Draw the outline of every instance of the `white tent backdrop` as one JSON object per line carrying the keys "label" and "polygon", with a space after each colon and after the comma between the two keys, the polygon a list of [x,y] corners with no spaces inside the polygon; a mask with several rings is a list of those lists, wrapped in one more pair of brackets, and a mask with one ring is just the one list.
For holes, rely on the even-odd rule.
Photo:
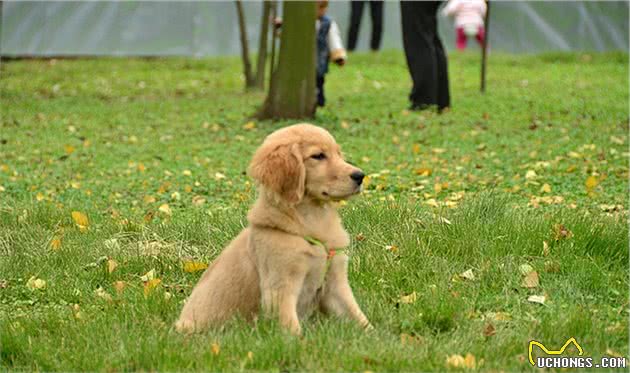
{"label": "white tent backdrop", "polygon": [[[239,36],[234,2],[175,1],[167,2],[122,1],[74,2],[52,1],[4,1],[1,26],[0,53],[5,56],[104,55],[150,55],[161,56],[172,55],[195,56],[235,55],[239,53]],[[491,1],[490,44],[493,50],[520,53],[566,50],[583,50],[594,51],[617,50],[628,51],[628,3],[624,1],[615,2],[519,1]],[[383,49],[402,48],[399,2],[390,1],[385,4]],[[257,44],[262,3],[258,1],[244,2],[250,45],[255,48]],[[330,2],[329,15],[338,21],[345,38],[349,19],[349,2]],[[440,18],[440,31],[447,48],[452,48],[454,41],[452,21]],[[366,6],[360,33],[359,49],[367,48],[370,28],[369,6]]]}

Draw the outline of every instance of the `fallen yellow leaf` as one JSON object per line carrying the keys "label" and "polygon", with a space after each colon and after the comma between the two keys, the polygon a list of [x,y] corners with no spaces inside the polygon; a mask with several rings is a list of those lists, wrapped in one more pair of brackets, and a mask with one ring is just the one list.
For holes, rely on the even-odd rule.
{"label": "fallen yellow leaf", "polygon": [[185,272],[190,273],[198,272],[199,271],[204,270],[208,267],[207,263],[192,261],[184,261],[183,264],[183,268]]}
{"label": "fallen yellow leaf", "polygon": [[488,312],[484,318],[496,321],[508,321],[512,319],[510,314],[506,312]]}
{"label": "fallen yellow leaf", "polygon": [[61,238],[57,237],[54,237],[51,241],[50,245],[52,250],[54,251],[58,251],[61,247]]}
{"label": "fallen yellow leaf", "polygon": [[483,331],[483,335],[486,337],[490,337],[495,335],[496,333],[496,329],[494,325],[490,322],[488,322],[484,327]]}
{"label": "fallen yellow leaf", "polygon": [[587,190],[589,192],[596,188],[599,183],[599,181],[597,177],[593,176],[588,176],[585,182],[585,186]]}
{"label": "fallen yellow leaf", "polygon": [[75,151],[75,147],[71,145],[64,145],[64,150],[68,156],[69,155],[71,154]]}
{"label": "fallen yellow leaf", "polygon": [[425,340],[420,336],[412,335],[405,333],[401,333],[400,336],[401,344],[413,346],[422,344]]}
{"label": "fallen yellow leaf", "polygon": [[104,290],[103,288],[99,287],[95,290],[94,294],[98,297],[110,302],[113,300],[111,295]]}
{"label": "fallen yellow leaf", "polygon": [[156,288],[161,284],[161,279],[157,278],[144,282],[144,295],[147,296]]}
{"label": "fallen yellow leaf", "polygon": [[118,264],[115,260],[112,259],[108,259],[107,264],[107,269],[110,274],[117,268]]}
{"label": "fallen yellow leaf", "polygon": [[155,277],[155,271],[156,270],[152,269],[146,273],[142,276],[141,275],[141,279],[143,282],[147,282],[154,279]]}
{"label": "fallen yellow leaf", "polygon": [[89,226],[89,221],[87,215],[82,212],[77,211],[73,211],[71,214],[73,220],[82,232],[83,231],[87,230]]}
{"label": "fallen yellow leaf", "polygon": [[467,353],[464,360],[464,366],[469,369],[475,369],[477,366],[476,360],[475,356],[470,353]]}
{"label": "fallen yellow leaf", "polygon": [[529,180],[534,179],[537,177],[537,173],[533,170],[528,170],[526,173],[525,178]]}
{"label": "fallen yellow leaf", "polygon": [[473,269],[470,269],[458,275],[461,277],[461,278],[469,280],[475,280],[475,276],[472,270]]}
{"label": "fallen yellow leaf", "polygon": [[431,198],[423,202],[429,206],[434,207],[436,208],[440,206],[439,205],[437,201],[433,198]]}
{"label": "fallen yellow leaf", "polygon": [[458,368],[463,367],[464,363],[464,357],[458,354],[454,354],[456,355],[451,355],[447,357],[446,362],[446,366],[452,368]]}
{"label": "fallen yellow leaf", "polygon": [[534,303],[543,304],[544,306],[546,299],[547,298],[543,295],[532,295],[527,298],[528,301]]}
{"label": "fallen yellow leaf", "polygon": [[430,176],[432,173],[432,169],[424,167],[420,167],[420,168],[415,169],[415,173],[420,176]]}
{"label": "fallen yellow leaf", "polygon": [[113,284],[114,287],[117,293],[120,294],[123,292],[125,287],[126,287],[126,283],[123,281],[115,281]]}
{"label": "fallen yellow leaf", "polygon": [[158,210],[168,216],[170,216],[172,215],[172,211],[169,205],[167,204],[161,204],[163,205],[159,206]]}
{"label": "fallen yellow leaf", "polygon": [[522,275],[526,275],[531,272],[535,270],[534,269],[531,265],[527,264],[523,264],[519,266],[519,270]]}
{"label": "fallen yellow leaf", "polygon": [[548,184],[546,183],[541,187],[540,192],[543,193],[550,193],[551,191],[551,186]]}
{"label": "fallen yellow leaf", "polygon": [[220,351],[220,347],[218,343],[217,344],[216,342],[211,344],[211,350],[214,355],[219,355]]}
{"label": "fallen yellow leaf", "polygon": [[539,283],[539,277],[537,272],[535,271],[531,271],[524,277],[521,283],[521,286],[527,288],[534,288],[538,287]]}
{"label": "fallen yellow leaf", "polygon": [[386,244],[385,249],[393,253],[396,253],[398,251],[398,247],[395,245],[387,245]]}
{"label": "fallen yellow leaf", "polygon": [[206,200],[204,197],[197,195],[192,198],[192,201],[193,205],[198,206],[202,206],[204,203],[205,205]]}
{"label": "fallen yellow leaf", "polygon": [[569,238],[573,237],[573,233],[567,228],[563,225],[561,224],[555,224],[553,228],[554,230],[554,239],[557,241],[564,239],[569,239]]}
{"label": "fallen yellow leaf", "polygon": [[38,278],[34,276],[31,276],[27,282],[26,286],[31,290],[42,290],[46,288],[46,281]]}
{"label": "fallen yellow leaf", "polygon": [[405,304],[410,304],[416,302],[417,298],[417,294],[415,291],[407,295],[404,295],[399,298],[399,302]]}

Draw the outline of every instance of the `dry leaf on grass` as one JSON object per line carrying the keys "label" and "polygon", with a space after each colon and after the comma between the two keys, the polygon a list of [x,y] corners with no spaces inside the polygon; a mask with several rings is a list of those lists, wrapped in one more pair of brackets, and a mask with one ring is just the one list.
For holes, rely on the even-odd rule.
{"label": "dry leaf on grass", "polygon": [[142,276],[141,277],[141,281],[146,282],[154,279],[155,277],[155,269],[152,269],[146,273]]}
{"label": "dry leaf on grass", "polygon": [[420,336],[408,334],[407,333],[404,333],[400,334],[400,340],[402,345],[416,346],[424,343],[424,338]]}
{"label": "dry leaf on grass", "polygon": [[545,272],[550,273],[556,273],[560,271],[560,263],[556,261],[550,261],[552,260],[544,262],[544,266]]}
{"label": "dry leaf on grass", "polygon": [[158,210],[164,214],[168,216],[170,216],[172,215],[172,211],[169,205],[167,204],[161,204],[163,205],[159,206]]}
{"label": "dry leaf on grass", "polygon": [[510,314],[506,312],[487,312],[484,318],[487,319],[497,321],[508,321],[512,319]]}
{"label": "dry leaf on grass", "polygon": [[107,270],[110,275],[118,266],[118,263],[114,260],[112,259],[108,259],[107,262]]}
{"label": "dry leaf on grass", "polygon": [[75,150],[75,147],[71,145],[64,145],[64,150],[67,155],[68,155],[72,154]]}
{"label": "dry leaf on grass", "polygon": [[46,288],[46,281],[38,278],[34,276],[30,277],[26,284],[27,288],[29,288],[31,291],[36,290],[42,290]]}
{"label": "dry leaf on grass", "polygon": [[88,229],[89,225],[89,221],[87,215],[82,212],[77,211],[73,211],[71,214],[73,220],[80,230],[80,231],[84,231]]}
{"label": "dry leaf on grass", "polygon": [[594,176],[589,176],[585,181],[585,186],[587,190],[587,192],[591,192],[598,186],[599,182],[598,178]]}
{"label": "dry leaf on grass", "polygon": [[154,278],[144,283],[144,293],[145,297],[149,295],[153,291],[161,284],[161,279],[157,278]]}
{"label": "dry leaf on grass", "polygon": [[50,246],[53,251],[57,251],[60,250],[62,242],[61,243],[61,238],[57,237],[54,237],[51,241]]}
{"label": "dry leaf on grass", "polygon": [[417,294],[415,291],[407,295],[404,295],[399,298],[399,303],[406,304],[408,304],[415,303],[417,299]]}
{"label": "dry leaf on grass", "polygon": [[546,300],[546,297],[543,295],[532,295],[527,298],[527,301],[544,305]]}
{"label": "dry leaf on grass", "polygon": [[420,176],[431,176],[432,172],[432,169],[423,167],[422,167],[415,169],[415,173]]}
{"label": "dry leaf on grass", "polygon": [[483,331],[483,335],[486,337],[490,337],[495,335],[496,333],[496,329],[494,325],[492,323],[488,322],[484,327]]}
{"label": "dry leaf on grass", "polygon": [[458,354],[451,355],[447,357],[446,366],[452,368],[457,368],[476,369],[477,365],[475,356],[468,352],[465,357]]}
{"label": "dry leaf on grass", "polygon": [[545,183],[546,184],[543,184],[540,190],[541,193],[551,193],[551,186],[549,184]]}
{"label": "dry leaf on grass", "polygon": [[535,270],[534,269],[531,265],[527,264],[523,264],[519,266],[519,270],[522,275],[526,275],[531,272]]}
{"label": "dry leaf on grass", "polygon": [[391,252],[394,253],[398,252],[398,247],[395,245],[389,245],[385,246],[385,248],[386,250]]}
{"label": "dry leaf on grass", "polygon": [[527,180],[531,180],[536,178],[537,177],[537,173],[533,170],[528,170],[526,173],[525,177]]}
{"label": "dry leaf on grass", "polygon": [[539,277],[537,272],[535,271],[531,271],[524,277],[521,283],[521,286],[527,288],[534,288],[538,287],[539,283]]}
{"label": "dry leaf on grass", "polygon": [[113,284],[114,288],[118,294],[122,294],[127,284],[123,281],[115,281]]}
{"label": "dry leaf on grass", "polygon": [[214,356],[215,355],[219,355],[220,351],[220,347],[218,343],[217,344],[216,342],[211,344],[211,350]]}
{"label": "dry leaf on grass", "polygon": [[573,233],[567,228],[562,224],[555,224],[553,228],[554,238],[555,241],[559,241],[564,239],[568,239],[572,237],[573,237]]}
{"label": "dry leaf on grass", "polygon": [[192,261],[184,261],[183,264],[183,270],[188,273],[192,273],[204,270],[208,267],[207,263]]}
{"label": "dry leaf on grass", "polygon": [[472,270],[473,269],[470,269],[458,275],[460,277],[467,280],[475,280],[475,276]]}
{"label": "dry leaf on grass", "polygon": [[205,198],[201,196],[197,195],[192,198],[192,201],[193,205],[197,206],[201,206],[206,203],[206,198]]}
{"label": "dry leaf on grass", "polygon": [[110,302],[113,300],[111,295],[105,291],[102,287],[99,286],[94,292],[94,294],[98,297],[107,301]]}

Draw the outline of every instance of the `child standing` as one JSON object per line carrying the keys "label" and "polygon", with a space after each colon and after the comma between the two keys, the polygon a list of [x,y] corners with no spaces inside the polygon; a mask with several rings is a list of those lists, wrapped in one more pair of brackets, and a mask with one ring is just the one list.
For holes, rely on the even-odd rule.
{"label": "child standing", "polygon": [[317,52],[317,70],[316,74],[317,92],[317,105],[321,107],[325,105],[324,85],[325,81],[325,76],[328,71],[328,65],[330,60],[334,61],[339,66],[343,66],[347,58],[346,52],[343,46],[338,26],[334,21],[326,15],[328,5],[328,1],[318,1],[318,17],[316,23]]}
{"label": "child standing", "polygon": [[484,19],[487,10],[487,6],[485,0],[449,0],[443,11],[443,15],[455,18],[456,36],[456,48],[463,51],[466,47],[468,37],[475,37],[478,43],[482,46],[485,38]]}

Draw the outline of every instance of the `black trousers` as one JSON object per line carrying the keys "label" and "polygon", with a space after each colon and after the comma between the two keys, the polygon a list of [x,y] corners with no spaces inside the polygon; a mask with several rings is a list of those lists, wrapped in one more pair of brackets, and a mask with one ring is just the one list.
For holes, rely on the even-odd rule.
{"label": "black trousers", "polygon": [[440,1],[401,1],[401,10],[403,42],[407,63],[413,83],[413,87],[409,97],[413,108],[422,109],[436,105],[439,111],[450,106],[450,100],[446,54],[438,35],[436,14],[440,5]]}
{"label": "black trousers", "polygon": [[321,107],[325,106],[324,86],[325,80],[323,75],[317,75],[316,77],[317,97],[317,106]]}
{"label": "black trousers", "polygon": [[348,50],[351,51],[355,50],[357,42],[359,30],[363,12],[364,3],[368,2],[370,7],[370,12],[372,24],[372,31],[370,44],[370,48],[375,51],[379,49],[381,44],[383,21],[383,0],[371,0],[369,1],[351,1],[351,5],[350,26],[348,36]]}

